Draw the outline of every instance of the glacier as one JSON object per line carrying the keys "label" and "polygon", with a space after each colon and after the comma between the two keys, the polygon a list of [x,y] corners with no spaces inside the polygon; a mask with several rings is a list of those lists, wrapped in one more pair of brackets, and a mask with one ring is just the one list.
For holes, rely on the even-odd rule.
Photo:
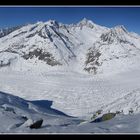
{"label": "glacier", "polygon": [[[50,20],[46,22],[38,22],[33,24],[29,24],[13,28],[1,29],[0,33],[0,95],[1,111],[0,122],[3,126],[0,130],[1,133],[22,133],[26,132],[33,133],[98,133],[131,133],[140,132],[139,126],[140,98],[139,93],[140,95],[140,62],[140,37],[137,33],[129,32],[122,24],[112,28],[110,28],[98,25],[92,21],[85,18],[84,19],[75,24],[66,24],[60,23],[54,20]],[[121,112],[114,118],[105,122],[95,123],[90,122],[93,115],[97,113],[100,109],[102,112],[95,117],[100,117],[104,114],[111,112]],[[32,130],[25,126],[28,120],[24,121],[22,114],[26,114],[29,121],[33,121],[36,116],[44,119],[42,128],[36,130]],[[37,101],[52,101],[51,107],[46,106],[46,104],[42,104],[45,106],[38,106]],[[11,112],[4,110],[5,107],[10,108]],[[34,115],[30,113],[34,111]],[[12,112],[13,109],[15,113]]]}

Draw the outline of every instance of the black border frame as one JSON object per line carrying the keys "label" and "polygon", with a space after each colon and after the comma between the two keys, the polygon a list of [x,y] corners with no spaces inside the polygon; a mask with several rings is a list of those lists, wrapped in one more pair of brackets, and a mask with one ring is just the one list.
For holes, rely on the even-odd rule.
{"label": "black border frame", "polygon": [[84,5],[82,6],[88,5],[86,6],[91,5],[105,5],[103,6],[108,5],[128,5],[132,6],[133,5],[137,6],[135,5],[140,5],[140,1],[138,0],[6,0],[8,1],[4,0],[1,0],[0,3],[0,5],[6,5],[4,6],[9,5],[9,6],[16,5],[54,5],[52,6],[57,5],[55,6],[64,5],[62,6],[69,5],[73,6],[76,5]]}
{"label": "black border frame", "polygon": [[[10,0],[6,1],[2,0],[0,1],[0,5],[1,7],[6,6],[4,7],[11,6],[48,6],[85,6],[120,6],[124,7],[122,6],[140,6],[140,1],[138,0]],[[110,138],[112,139],[113,137],[117,139],[122,138],[126,138],[126,136],[129,138],[134,138],[131,136],[139,136],[140,134],[103,134],[102,133],[100,134],[63,134],[26,134],[16,134],[12,133],[14,134],[0,134],[0,137],[3,138],[9,138],[7,139],[15,138],[19,139],[20,138],[26,139],[27,138],[35,138],[37,139],[43,136],[43,137],[52,138],[64,138],[64,139],[68,138],[72,139],[74,138],[78,139],[79,137],[85,139],[88,137],[89,138],[94,138],[92,137],[99,138]]]}

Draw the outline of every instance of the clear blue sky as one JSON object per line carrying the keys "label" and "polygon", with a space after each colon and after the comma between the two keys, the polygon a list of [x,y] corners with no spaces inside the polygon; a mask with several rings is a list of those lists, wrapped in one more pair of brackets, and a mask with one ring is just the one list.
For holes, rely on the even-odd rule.
{"label": "clear blue sky", "polygon": [[123,25],[129,30],[127,31],[132,31],[140,34],[140,7],[0,7],[0,28],[9,27],[14,26],[19,24],[34,23],[38,21],[46,21],[50,19],[54,19],[60,22],[69,24],[70,23],[75,23],[80,21],[84,17],[91,20],[95,23],[101,25],[107,26],[108,27],[112,27],[118,25]]}

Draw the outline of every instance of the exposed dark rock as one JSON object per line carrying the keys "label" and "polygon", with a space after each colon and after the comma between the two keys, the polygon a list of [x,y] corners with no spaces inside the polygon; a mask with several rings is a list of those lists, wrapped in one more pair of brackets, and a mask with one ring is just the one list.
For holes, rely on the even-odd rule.
{"label": "exposed dark rock", "polygon": [[110,120],[116,116],[116,113],[109,113],[105,114],[101,117],[98,118],[91,122],[91,123],[95,122],[98,123],[96,122],[101,122],[105,121]]}
{"label": "exposed dark rock", "polygon": [[99,58],[101,55],[102,54],[98,51],[91,50],[93,49],[91,48],[90,47],[88,54],[87,52],[87,57],[85,62],[86,66],[86,67],[83,69],[89,72],[92,72],[93,71],[95,75],[97,72],[97,67],[101,65],[99,62]]}
{"label": "exposed dark rock", "polygon": [[59,126],[66,127],[64,126],[69,126],[71,124],[69,123],[65,123],[67,124],[62,124]]}
{"label": "exposed dark rock", "polygon": [[21,116],[22,119],[26,121],[29,119],[25,116]]}
{"label": "exposed dark rock", "polygon": [[116,111],[116,115],[117,114],[123,113],[120,111]]}
{"label": "exposed dark rock", "polygon": [[14,37],[16,37],[23,34],[27,33],[27,31],[22,31],[24,32],[21,32],[13,36]]}
{"label": "exposed dark rock", "polygon": [[93,67],[84,68],[84,70],[88,71],[90,74],[90,72],[94,72],[95,75],[97,72],[97,67],[91,66]]}
{"label": "exposed dark rock", "polygon": [[29,30],[31,32],[32,31],[36,28],[37,28],[38,25],[37,25],[33,27]]}
{"label": "exposed dark rock", "polygon": [[54,28],[59,28],[59,23],[57,21],[53,20],[50,21],[50,22],[52,26],[56,27]]}
{"label": "exposed dark rock", "polygon": [[100,37],[102,41],[108,43],[106,44],[111,44],[115,41],[118,41],[116,42],[127,44],[131,42],[129,42],[123,37],[122,37],[124,33],[127,33],[126,29],[122,27],[121,28],[121,32],[115,29],[111,29],[111,30],[107,32],[102,34]]}
{"label": "exposed dark rock", "polygon": [[92,114],[94,115],[91,117],[91,120],[95,119],[97,116],[101,114],[102,110],[98,110],[94,113],[96,114]]}
{"label": "exposed dark rock", "polygon": [[36,121],[28,127],[32,128],[30,129],[36,129],[41,128],[43,121],[43,119]]}
{"label": "exposed dark rock", "polygon": [[132,108],[130,108],[129,113],[129,114],[133,114],[133,112],[134,112]]}
{"label": "exposed dark rock", "polygon": [[15,114],[16,114],[14,108],[6,106],[2,106],[2,107],[4,110],[5,111],[11,112]]}
{"label": "exposed dark rock", "polygon": [[114,37],[115,39],[116,34],[115,34],[111,31],[107,33],[101,35],[100,37],[103,42],[108,42],[106,43],[110,44],[114,42]]}
{"label": "exposed dark rock", "polygon": [[[51,28],[55,33],[57,36],[58,37],[59,37],[61,41],[65,44],[66,48],[70,51],[73,56],[73,57],[77,57],[76,56],[73,51],[72,51],[70,46],[67,44],[68,38],[62,34],[56,31],[56,30],[52,25]],[[67,40],[67,41],[66,42],[66,40]]]}
{"label": "exposed dark rock", "polygon": [[52,34],[50,32],[45,25],[45,30],[48,38],[49,38],[52,43],[53,41]]}
{"label": "exposed dark rock", "polygon": [[39,31],[38,34],[39,36],[45,39],[48,38],[46,35],[42,34],[42,31]]}
{"label": "exposed dark rock", "polygon": [[6,63],[4,63],[1,59],[0,63],[0,67],[10,66],[10,61],[9,61]]}
{"label": "exposed dark rock", "polygon": [[17,53],[17,51],[13,50],[15,49],[9,48],[3,51],[4,52],[8,52],[13,53]]}
{"label": "exposed dark rock", "polygon": [[37,32],[33,33],[32,33],[25,37],[28,38],[35,36]]}
{"label": "exposed dark rock", "polygon": [[40,60],[45,61],[47,64],[52,66],[57,65],[61,65],[61,63],[60,63],[53,58],[55,57],[51,56],[53,55],[48,52],[46,52],[41,49],[35,49],[34,51],[30,51],[29,53],[22,56],[24,59],[29,59],[30,58],[31,59],[35,56],[36,57]]}

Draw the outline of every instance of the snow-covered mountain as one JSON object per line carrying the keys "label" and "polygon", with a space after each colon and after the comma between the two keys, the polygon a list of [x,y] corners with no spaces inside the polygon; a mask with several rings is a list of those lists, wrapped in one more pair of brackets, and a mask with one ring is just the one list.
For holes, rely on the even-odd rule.
{"label": "snow-covered mountain", "polygon": [[80,72],[101,73],[110,73],[110,71],[118,72],[127,70],[133,67],[137,64],[139,60],[140,46],[140,36],[135,33],[128,32],[123,25],[112,28],[109,28],[98,25],[94,23],[90,20],[84,19],[77,23],[68,25],[60,23],[54,20],[50,20],[46,22],[38,22],[34,24],[30,24],[7,29],[1,29],[0,42],[0,67],[10,66],[14,69],[19,70],[27,70],[36,69],[32,67],[40,67],[47,69],[51,69],[55,67],[64,68]]}
{"label": "snow-covered mountain", "polygon": [[126,30],[124,26],[117,26],[111,29],[106,27],[100,26],[94,23],[90,20],[85,19],[75,24],[66,25],[58,22],[54,20],[50,20],[46,22],[38,22],[34,24],[30,24],[7,29],[1,29],[0,42],[0,66],[10,66],[20,70],[28,70],[32,67],[44,67],[44,64],[46,64],[44,69],[58,67],[71,69],[80,72],[103,73],[110,73],[112,70],[117,72],[121,70],[126,70],[134,64],[135,66],[139,60],[140,47],[139,46],[140,40],[140,36],[135,33],[131,33]]}
{"label": "snow-covered mountain", "polygon": [[[133,125],[127,125],[122,125],[125,121],[129,124],[130,119],[135,120],[135,117],[139,122],[140,104],[140,95],[139,97],[140,89],[139,83],[140,81],[140,35],[133,32],[128,32],[126,28],[122,25],[111,28],[98,25],[91,21],[85,18],[77,23],[68,25],[52,20],[45,22],[39,22],[31,24],[13,27],[13,28],[0,29],[0,80],[0,107],[0,123],[4,126],[0,128],[0,132],[82,132],[121,132],[132,131],[129,128],[133,127]],[[98,111],[101,111],[98,117],[106,113],[111,112],[115,113],[120,112],[119,116],[109,122],[109,125],[99,124],[93,124],[89,123],[90,118],[95,115]],[[38,120],[40,117],[44,120],[42,128],[39,130],[31,130],[27,125],[32,124],[34,120]],[[139,132],[139,126],[135,123],[135,132]],[[80,125],[80,123],[82,118],[88,121]],[[78,117],[78,118],[69,117],[71,116]],[[65,115],[64,113],[68,114],[70,116]],[[2,122],[6,120],[5,124]],[[11,93],[11,95],[5,93]],[[14,96],[16,96],[22,97],[20,98]],[[121,123],[119,125],[115,123]],[[50,106],[50,101],[52,102]]]}
{"label": "snow-covered mountain", "polygon": [[100,37],[93,45],[88,51],[88,53],[86,63],[86,68],[84,68],[88,71],[94,71],[94,73],[105,73],[115,71],[113,72],[125,71],[129,69],[139,65],[139,60],[140,48],[139,44],[140,40],[139,36],[133,35],[135,34],[130,33],[126,30],[124,26],[117,26],[113,28],[112,28],[108,31],[102,34]]}

